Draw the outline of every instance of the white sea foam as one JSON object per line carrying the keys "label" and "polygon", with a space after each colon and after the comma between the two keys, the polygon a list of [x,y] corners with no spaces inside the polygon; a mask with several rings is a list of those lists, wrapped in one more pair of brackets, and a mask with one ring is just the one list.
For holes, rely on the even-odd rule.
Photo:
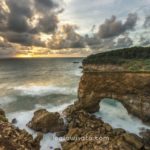
{"label": "white sea foam", "polygon": [[21,95],[25,95],[38,96],[43,96],[51,94],[65,94],[67,95],[72,94],[76,94],[77,92],[77,88],[73,88],[63,87],[51,86],[51,85],[49,86],[19,86],[14,88],[14,90],[19,91]]}
{"label": "white sea foam", "polygon": [[50,104],[42,105],[36,104],[35,107],[36,109],[40,109],[44,108],[51,112],[60,112],[60,113],[66,108],[70,105],[73,104],[74,100],[73,99],[70,103],[66,103],[61,105],[55,106],[54,106]]}
{"label": "white sea foam", "polygon": [[73,73],[75,76],[81,77],[82,75],[82,70],[80,69],[75,70]]}
{"label": "white sea foam", "polygon": [[3,106],[8,104],[17,100],[15,97],[4,96],[3,98],[1,95],[0,100],[0,105],[2,105]]}
{"label": "white sea foam", "polygon": [[122,128],[132,133],[134,133],[138,135],[139,135],[140,132],[142,128],[149,129],[150,129],[150,126],[145,125],[141,120],[137,118],[132,116],[133,115],[128,114],[127,110],[124,107],[120,102],[117,102],[116,105],[112,105],[108,103],[108,100],[106,103],[106,100],[103,100],[100,104],[100,112],[95,113],[96,115],[97,116],[103,118],[101,119],[108,123],[112,125],[112,127],[117,128]]}
{"label": "white sea foam", "polygon": [[[56,111],[61,113],[68,105],[73,104],[72,103],[68,103],[64,104],[60,106],[50,106],[52,107],[48,106],[42,106],[38,105],[35,110],[30,111],[18,112],[11,113],[7,114],[7,116],[10,122],[11,122],[12,119],[16,118],[17,120],[16,126],[20,128],[21,129],[27,129],[25,130],[29,132],[29,133],[33,135],[33,137],[36,137],[37,133],[34,131],[28,128],[26,125],[32,118],[33,117],[33,113],[37,110],[41,108],[44,108],[51,112],[56,112]],[[56,134],[48,133],[46,134],[45,134],[40,144],[41,144],[41,150],[48,150],[57,148],[61,148],[61,145],[59,139],[54,135]]]}

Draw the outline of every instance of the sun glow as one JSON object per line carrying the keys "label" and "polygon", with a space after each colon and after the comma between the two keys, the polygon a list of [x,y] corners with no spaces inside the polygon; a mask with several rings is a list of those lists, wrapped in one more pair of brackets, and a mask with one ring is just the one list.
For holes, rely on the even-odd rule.
{"label": "sun glow", "polygon": [[77,54],[73,55],[59,54],[53,54],[41,55],[37,55],[39,54],[33,55],[34,54],[30,55],[32,54],[28,55],[22,54],[18,54],[14,57],[17,58],[59,58],[72,57],[81,57],[81,56]]}
{"label": "sun glow", "polygon": [[19,58],[32,58],[34,56],[27,54],[29,55],[22,54],[18,54],[14,57]]}

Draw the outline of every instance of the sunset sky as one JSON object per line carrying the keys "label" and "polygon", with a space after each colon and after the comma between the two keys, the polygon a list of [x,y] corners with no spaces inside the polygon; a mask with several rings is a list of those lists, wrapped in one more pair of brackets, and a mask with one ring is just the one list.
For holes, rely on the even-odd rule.
{"label": "sunset sky", "polygon": [[52,0],[0,0],[0,57],[66,57],[71,57],[86,56],[92,53],[96,53],[112,49],[135,46],[150,46],[150,0]]}

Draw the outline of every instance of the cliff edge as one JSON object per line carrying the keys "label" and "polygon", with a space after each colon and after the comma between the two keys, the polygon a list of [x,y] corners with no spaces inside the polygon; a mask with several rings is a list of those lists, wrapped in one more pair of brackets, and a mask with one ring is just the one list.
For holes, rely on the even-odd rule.
{"label": "cliff edge", "polygon": [[150,123],[150,48],[141,48],[143,47],[138,48],[134,47],[134,48],[125,49],[121,50],[117,50],[103,53],[92,55],[83,60],[83,75],[81,78],[79,86],[78,95],[79,100],[75,103],[78,109],[83,109],[89,112],[95,112],[99,110],[99,105],[100,101],[104,98],[110,98],[115,99],[121,102],[129,112],[136,116],[140,117],[144,121]]}

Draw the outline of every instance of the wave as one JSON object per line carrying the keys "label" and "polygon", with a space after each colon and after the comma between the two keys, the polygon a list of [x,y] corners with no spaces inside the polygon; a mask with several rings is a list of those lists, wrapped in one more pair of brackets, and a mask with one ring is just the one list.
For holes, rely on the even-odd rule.
{"label": "wave", "polygon": [[[10,122],[11,122],[12,119],[16,118],[17,120],[17,124],[14,125],[18,127],[21,129],[27,129],[25,130],[29,132],[29,133],[33,135],[33,137],[36,137],[37,133],[34,131],[28,128],[26,125],[32,118],[35,111],[39,109],[44,108],[48,110],[50,112],[57,112],[55,111],[62,113],[62,111],[66,108],[71,104],[74,102],[69,102],[71,103],[66,103],[58,106],[48,105],[43,106],[41,105],[37,105],[35,109],[30,111],[25,111],[17,112],[6,114]],[[47,150],[51,147],[56,148],[60,148],[61,150],[61,145],[59,140],[56,136],[55,134],[49,133],[48,134],[44,134],[44,136],[40,144],[41,144],[41,150]]]}
{"label": "wave", "polygon": [[15,97],[3,96],[5,97],[0,97],[0,105],[2,105],[3,106],[8,104],[17,100]]}
{"label": "wave", "polygon": [[51,112],[60,112],[60,113],[66,108],[70,105],[72,105],[75,100],[73,100],[69,103],[65,103],[60,105],[55,105],[55,106],[51,104],[42,105],[36,104],[35,107],[36,111],[38,109],[44,109],[42,108],[46,109]]}
{"label": "wave", "polygon": [[59,94],[68,95],[73,94],[71,95],[76,95],[77,91],[77,88],[73,87],[75,88],[61,87],[53,86],[49,85],[51,86],[23,86],[15,87],[14,90],[20,92],[20,93],[23,97],[24,95],[35,96],[44,96],[52,94]]}
{"label": "wave", "polygon": [[78,77],[81,77],[82,75],[83,74],[81,69],[80,69],[73,71],[73,74]]}
{"label": "wave", "polygon": [[97,117],[101,117],[104,121],[112,125],[112,127],[117,128],[122,128],[132,133],[134,133],[138,135],[140,134],[142,128],[149,129],[150,129],[150,126],[145,125],[141,120],[136,117],[133,116],[129,114],[128,113],[124,106],[119,102],[112,100],[108,99],[104,99],[100,104],[100,111],[96,113],[95,113]]}

